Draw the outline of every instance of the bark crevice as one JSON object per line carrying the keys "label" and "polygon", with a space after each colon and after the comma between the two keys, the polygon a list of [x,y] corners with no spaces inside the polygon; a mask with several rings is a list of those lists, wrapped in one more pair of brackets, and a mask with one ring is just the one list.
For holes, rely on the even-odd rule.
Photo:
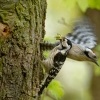
{"label": "bark crevice", "polygon": [[[1,76],[0,85],[2,93],[0,95],[0,100],[31,100],[34,98],[30,97],[33,96],[38,90],[40,82],[42,78],[42,76],[41,57],[42,57],[40,49],[40,43],[44,37],[45,32],[44,29],[45,23],[46,5],[46,1],[44,0],[43,1],[37,0],[31,0],[27,1],[23,0],[18,0],[15,2],[11,0],[10,0],[6,2],[2,0],[0,0],[0,22],[8,25],[10,29],[10,33],[8,38],[4,39],[0,36],[0,39],[4,40],[2,41],[4,42],[0,42],[0,68]],[[8,30],[4,30],[5,33]],[[30,96],[27,95],[28,93]],[[1,55],[2,53],[2,57]]]}

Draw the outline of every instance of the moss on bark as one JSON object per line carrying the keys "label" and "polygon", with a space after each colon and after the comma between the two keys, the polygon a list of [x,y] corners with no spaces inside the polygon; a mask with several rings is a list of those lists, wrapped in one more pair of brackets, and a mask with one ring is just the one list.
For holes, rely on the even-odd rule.
{"label": "moss on bark", "polygon": [[[0,60],[1,76],[0,85],[1,89],[0,100],[33,100],[32,96],[38,91],[38,89],[40,82],[42,73],[41,62],[41,58],[40,43],[44,37],[45,32],[44,29],[45,25],[46,5],[46,0],[7,0],[0,0],[0,22],[8,26],[10,30],[9,32],[9,36],[6,38],[4,38],[3,34],[0,38],[3,42],[0,42]],[[30,96],[26,95],[29,94]]]}

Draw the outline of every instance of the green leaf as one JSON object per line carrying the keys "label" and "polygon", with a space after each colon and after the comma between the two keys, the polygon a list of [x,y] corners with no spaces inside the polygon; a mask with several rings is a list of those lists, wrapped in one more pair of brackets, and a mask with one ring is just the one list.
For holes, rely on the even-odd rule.
{"label": "green leaf", "polygon": [[64,92],[64,91],[60,83],[60,82],[53,80],[49,85],[47,89],[47,90],[49,94],[50,95],[57,100],[61,100],[62,96],[63,98]]}
{"label": "green leaf", "polygon": [[70,9],[74,7],[76,3],[76,0],[65,0],[65,4],[66,3],[68,8]]}
{"label": "green leaf", "polygon": [[77,2],[81,10],[84,12],[88,9],[86,8],[89,8],[88,0],[77,0]]}
{"label": "green leaf", "polygon": [[68,8],[71,9],[74,5],[75,7],[76,2],[79,6],[80,8],[83,12],[87,12],[85,11],[89,8],[97,9],[100,10],[100,0],[65,0],[65,4],[66,3]]}
{"label": "green leaf", "polygon": [[97,0],[88,0],[89,4],[89,7],[92,8],[96,8],[96,2],[95,1]]}
{"label": "green leaf", "polygon": [[97,9],[100,10],[100,0],[95,0],[96,4],[95,4]]}

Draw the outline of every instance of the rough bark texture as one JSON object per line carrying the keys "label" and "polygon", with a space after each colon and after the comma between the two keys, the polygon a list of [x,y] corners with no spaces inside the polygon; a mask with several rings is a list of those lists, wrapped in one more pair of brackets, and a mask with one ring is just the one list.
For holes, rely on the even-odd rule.
{"label": "rough bark texture", "polygon": [[40,71],[42,70],[41,63],[41,54],[40,47],[39,43],[41,42],[43,38],[45,33],[44,28],[45,23],[46,5],[46,0],[0,0],[0,27],[1,25],[0,32],[0,92],[0,100],[34,100],[32,96],[38,91],[38,88],[40,81],[42,77],[41,76],[42,72]]}

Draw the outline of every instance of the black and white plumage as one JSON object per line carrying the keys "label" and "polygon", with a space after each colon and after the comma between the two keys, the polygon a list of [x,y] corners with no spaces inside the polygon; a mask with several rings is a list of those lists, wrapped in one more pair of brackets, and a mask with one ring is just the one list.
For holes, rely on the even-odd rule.
{"label": "black and white plumage", "polygon": [[40,49],[43,51],[51,50],[56,46],[58,45],[54,43],[54,44],[47,41],[44,41],[40,43]]}
{"label": "black and white plumage", "polygon": [[80,20],[75,23],[72,33],[69,34],[65,37],[61,39],[63,40],[59,40],[61,41],[54,44],[49,44],[53,46],[49,46],[51,47],[54,47],[50,54],[50,56],[45,60],[43,62],[47,67],[47,72],[48,74],[45,80],[40,86],[40,90],[38,94],[40,95],[44,89],[44,88],[48,86],[48,84],[52,81],[50,80],[54,79],[60,70],[65,61],[66,57],[69,58],[80,61],[88,61],[96,63],[98,65],[95,53],[92,52],[94,51],[90,50],[96,46],[96,39],[93,28],[88,20],[88,19],[85,18],[85,19]]}
{"label": "black and white plumage", "polygon": [[97,39],[96,38],[95,34],[93,33],[95,33],[92,25],[88,19],[86,18],[84,18],[75,22],[74,27],[72,33],[68,34],[66,37],[72,42],[76,44],[78,44],[84,47],[89,48],[91,49],[95,47]]}
{"label": "black and white plumage", "polygon": [[[95,47],[97,43],[97,39],[94,33],[95,33],[94,28],[92,25],[92,24],[89,19],[85,18],[81,18],[83,19],[78,20],[74,23],[72,32],[67,34],[65,37],[65,38],[69,39],[72,43],[77,44],[86,48],[87,48],[91,49]],[[41,49],[46,50],[50,50],[54,48],[55,46],[59,45],[60,42],[53,43],[45,42],[47,43],[43,42],[45,43],[40,43],[40,45]]]}
{"label": "black and white plumage", "polygon": [[75,60],[82,61],[89,61],[93,62],[98,65],[95,53],[90,49],[92,49],[96,46],[97,42],[96,44],[97,39],[95,35],[95,33],[92,25],[88,19],[87,18],[83,18],[85,19],[82,19],[76,22],[73,29],[72,34],[68,34],[66,38],[69,39],[72,43],[72,48],[71,48],[67,57]]}
{"label": "black and white plumage", "polygon": [[[71,50],[70,50],[68,55],[67,57],[75,60],[82,61],[91,61],[97,64],[96,57],[96,56],[91,49],[92,49],[96,46],[97,42],[96,44],[97,39],[95,35],[94,27],[92,25],[90,21],[90,20],[85,17],[81,19],[76,21],[74,25],[73,29],[71,33],[67,34],[68,35],[64,37],[69,40],[72,44],[72,46]],[[57,42],[53,44],[49,44],[53,46],[51,47],[54,47],[58,45],[59,45],[60,42]]]}
{"label": "black and white plumage", "polygon": [[40,95],[44,89],[44,88],[48,86],[48,85],[52,80],[53,79],[54,79],[59,72],[66,59],[68,53],[72,46],[71,42],[67,39],[63,38],[60,42],[60,44],[55,47],[51,52],[49,57],[45,60],[43,62],[47,67],[47,71],[48,73],[46,77],[44,82],[40,85],[40,92],[39,90],[38,95]]}

